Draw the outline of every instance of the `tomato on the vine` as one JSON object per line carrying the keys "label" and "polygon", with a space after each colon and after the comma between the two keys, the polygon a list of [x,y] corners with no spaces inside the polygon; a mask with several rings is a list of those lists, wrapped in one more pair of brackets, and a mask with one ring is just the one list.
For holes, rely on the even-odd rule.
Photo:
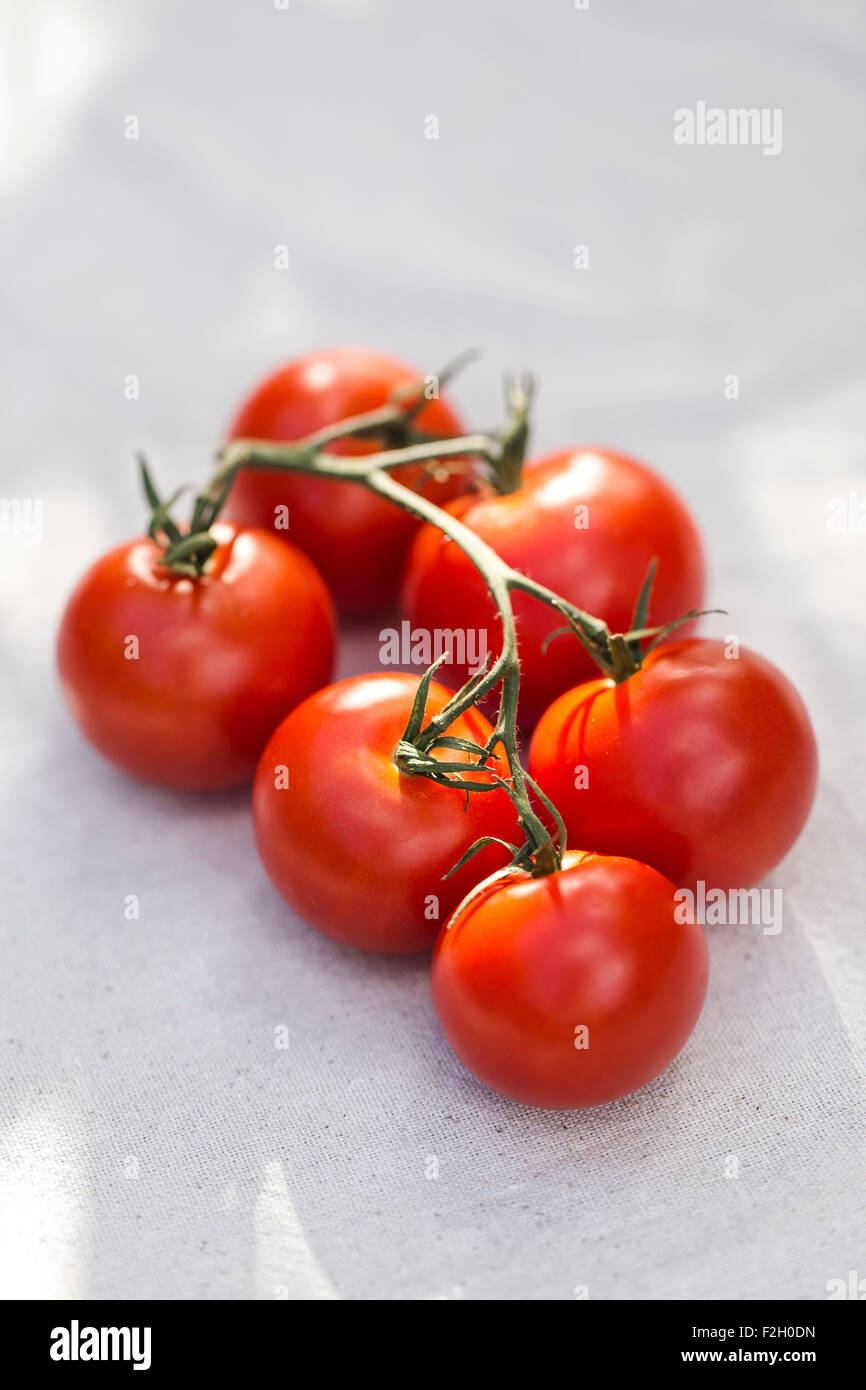
{"label": "tomato on the vine", "polygon": [[332,676],[335,634],[333,607],[324,583],[307,556],[264,531],[218,522],[211,529],[217,544],[200,577],[177,575],[159,564],[163,549],[146,536],[126,543],[101,557],[79,582],[66,607],[59,632],[58,659],[61,681],[70,710],[85,736],[108,759],[139,778],[175,787],[200,790],[224,788],[250,780],[267,739],[283,715]]}
{"label": "tomato on the vine", "polygon": [[464,1065],[489,1087],[512,1099],[543,1108],[562,1109],[600,1105],[637,1090],[662,1072],[683,1047],[695,1025],[705,997],[708,970],[706,944],[700,925],[677,921],[674,885],[652,868],[630,859],[567,851],[561,871],[536,878],[514,867],[495,874],[468,896],[443,929],[437,941],[432,964],[433,1003],[445,1036]]}
{"label": "tomato on the vine", "polygon": [[[515,833],[516,815],[506,792],[500,788],[468,793],[399,770],[394,757],[411,711],[419,682],[408,674],[379,674],[351,677],[315,693],[283,721],[264,750],[254,783],[253,815],[257,846],[265,868],[281,896],[313,927],[344,944],[375,951],[404,954],[430,948],[442,923],[469,889],[508,859],[507,851],[497,845],[486,846],[449,878],[442,879],[476,839],[489,835],[511,842]],[[472,708],[449,726],[448,734],[483,746],[491,733],[490,723]],[[427,718],[442,711],[452,693],[433,681],[427,694]],[[434,756],[469,765],[470,754],[449,749]],[[478,775],[471,780],[490,783],[490,777]]]}
{"label": "tomato on the vine", "polygon": [[[513,493],[460,497],[447,508],[481,536],[505,561],[619,632],[629,628],[635,602],[653,557],[659,561],[646,624],[662,625],[701,605],[705,572],[700,541],[691,517],[676,493],[657,475],[635,460],[606,450],[581,448],[550,455],[526,466],[522,483]],[[502,640],[496,611],[483,580],[460,547],[430,524],[422,527],[409,553],[403,588],[403,609],[414,629],[472,631],[477,645],[495,654]],[[528,729],[557,695],[590,676],[597,668],[575,640],[556,636],[544,650],[545,638],[563,624],[553,610],[520,592],[513,596],[523,671],[519,717]],[[456,685],[468,678],[466,665],[442,668]]]}
{"label": "tomato on the vine", "polygon": [[[248,524],[276,530],[276,534],[291,540],[312,558],[328,584],[340,610],[353,617],[375,613],[395,600],[405,553],[418,524],[410,515],[356,483],[250,467],[239,472],[227,501],[227,514]],[[367,348],[339,347],[299,357],[271,375],[256,388],[240,408],[230,428],[229,438],[295,441],[350,416],[366,413],[388,404],[396,392],[419,381],[420,374],[402,362]],[[418,465],[394,469],[394,478],[440,504],[466,486],[458,474],[439,469],[440,477]],[[454,437],[464,432],[460,420],[444,398],[432,397],[415,417],[415,428],[434,436]],[[327,446],[331,453],[364,454],[385,447],[381,440],[345,438]]]}
{"label": "tomato on the vine", "polygon": [[662,646],[647,654],[642,667],[618,685],[606,679],[589,682],[562,695],[540,719],[530,746],[529,770],[563,815],[569,837],[602,853],[630,855],[652,865],[679,885],[692,887],[700,880],[710,889],[747,888],[773,869],[801,833],[813,800],[817,775],[817,747],[806,710],[795,688],[773,664],[751,651],[711,638],[692,638]]}

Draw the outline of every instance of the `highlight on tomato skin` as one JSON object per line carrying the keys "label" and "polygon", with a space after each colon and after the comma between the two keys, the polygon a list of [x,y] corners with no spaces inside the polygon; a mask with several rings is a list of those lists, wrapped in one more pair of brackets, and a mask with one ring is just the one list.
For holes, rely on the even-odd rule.
{"label": "highlight on tomato skin", "polygon": [[222,789],[250,782],[265,743],[281,717],[332,675],[335,650],[335,618],[327,588],[307,556],[264,531],[218,522],[211,527],[216,546],[201,577],[175,575],[159,564],[163,549],[147,536],[134,539],[103,555],[80,580],[67,603],[58,633],[57,656],[61,684],[69,710],[85,737],[105,758],[138,779],[197,792]]}
{"label": "highlight on tomato skin", "polygon": [[486,880],[459,906],[438,937],[431,966],[432,1001],[443,1032],[459,1060],[484,1084],[510,1099],[545,1109],[574,1109],[604,1104],[636,1091],[663,1072],[684,1047],[700,1015],[707,988],[708,964],[706,943],[700,924],[679,920],[673,884],[651,867],[630,859],[567,850],[562,871],[534,879],[522,869],[506,869]]}
{"label": "highlight on tomato skin", "polygon": [[[512,803],[502,788],[466,794],[398,770],[393,757],[409,718],[419,682],[411,675],[378,673],[347,678],[315,693],[289,715],[275,731],[262,756],[254,782],[252,810],[256,842],[261,860],[277,891],[307,924],[339,942],[364,950],[398,954],[430,950],[443,921],[475,884],[508,860],[507,850],[488,845],[450,877],[444,878],[474,841],[486,835],[513,841],[516,822]],[[450,725],[448,734],[484,745],[492,727],[479,711],[472,709]],[[427,719],[442,710],[453,692],[433,681],[427,698]],[[447,759],[469,763],[469,755],[449,750]],[[490,783],[488,776],[473,779]]]}
{"label": "highlight on tomato skin", "polygon": [[571,843],[589,844],[600,853],[629,855],[652,865],[682,887],[724,890],[746,889],[771,872],[794,844],[810,813],[817,782],[817,746],[807,711],[793,684],[771,662],[738,644],[711,638],[693,638],[667,644],[648,654],[641,669],[616,686],[605,678],[580,685],[557,699],[540,719],[529,748],[529,771],[561,812]]}
{"label": "highlight on tomato skin", "polygon": [[[702,606],[705,574],[702,544],[694,520],[675,490],[647,465],[608,449],[580,445],[527,463],[518,489],[500,496],[485,489],[455,500],[446,508],[485,540],[510,565],[621,632],[629,629],[636,599],[652,559],[658,561],[646,625],[662,625]],[[463,551],[429,523],[421,528],[409,552],[402,587],[401,609],[414,628],[431,631],[458,628],[481,633],[486,650],[498,651],[499,621],[485,584]],[[550,634],[563,626],[560,616],[536,600],[518,592],[514,597],[522,664],[520,723],[528,731],[558,695],[597,674],[597,668],[574,636],[559,636],[545,644]],[[443,676],[457,687],[468,677],[466,663],[443,668]]]}
{"label": "highlight on tomato skin", "polygon": [[[300,547],[312,559],[323,576],[342,615],[356,618],[369,616],[393,605],[406,552],[419,523],[414,517],[362,487],[333,479],[250,468],[239,471],[227,501],[226,514],[244,523],[269,529]],[[342,346],[305,354],[279,368],[253,389],[236,413],[226,437],[294,441],[350,417],[386,406],[397,391],[417,383],[425,374],[397,359],[369,348]],[[440,504],[465,489],[466,480],[458,470],[434,475],[418,465],[395,469],[392,476]],[[458,437],[466,431],[446,397],[433,396],[415,418],[416,428],[435,436]],[[345,438],[328,445],[329,453],[367,454],[384,447],[381,440]]]}

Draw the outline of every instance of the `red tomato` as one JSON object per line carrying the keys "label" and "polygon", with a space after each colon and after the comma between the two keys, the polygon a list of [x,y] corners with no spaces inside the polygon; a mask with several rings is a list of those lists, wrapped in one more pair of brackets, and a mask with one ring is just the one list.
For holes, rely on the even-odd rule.
{"label": "red tomato", "polygon": [[[510,564],[589,613],[607,621],[612,631],[626,631],[651,558],[659,560],[647,624],[661,625],[702,604],[704,572],[700,542],[690,515],[671,488],[650,470],[631,459],[606,451],[583,448],[551,455],[527,466],[522,485],[513,494],[460,498],[448,507]],[[481,633],[477,642],[495,655],[500,649],[500,625],[483,581],[459,547],[430,525],[423,526],[410,551],[403,591],[403,606],[413,628],[433,631],[458,629]],[[513,596],[523,670],[520,715],[522,725],[529,729],[555,697],[598,670],[573,635],[555,638],[543,655],[543,638],[563,625],[563,619],[549,607],[520,593]],[[464,683],[468,673],[464,664],[445,669],[455,686]]]}
{"label": "red tomato", "polygon": [[741,647],[738,658],[726,659],[726,644],[716,639],[690,639],[663,646],[650,653],[641,669],[619,685],[603,679],[584,684],[560,697],[540,720],[530,747],[529,769],[563,815],[569,837],[605,853],[629,855],[649,863],[680,885],[692,887],[702,879],[708,888],[746,888],[772,870],[798,837],[811,808],[817,777],[817,748],[807,713],[795,689],[773,664]]}
{"label": "red tomato", "polygon": [[[467,810],[464,793],[397,770],[393,757],[409,716],[419,682],[407,674],[375,674],[349,678],[312,695],[278,727],[263,754],[254,784],[253,815],[258,850],[270,878],[285,900],[311,925],[336,940],[363,949],[394,953],[416,952],[431,947],[440,926],[469,889],[509,858],[500,846],[487,846],[449,879],[441,879],[476,839],[490,834],[514,843],[517,816],[505,791],[472,792]],[[449,734],[484,744],[492,730],[487,720],[473,709],[449,728]],[[433,682],[427,700],[427,717],[442,710],[452,692]],[[435,755],[464,763],[468,756],[449,750]]]}
{"label": "red tomato", "polygon": [[80,581],[65,610],[58,639],[59,670],[67,702],[83,733],[106,758],[139,778],[176,787],[205,790],[227,787],[250,779],[265,742],[282,716],[331,676],[334,653],[334,615],[326,587],[307,557],[266,533],[217,522],[211,531],[218,544],[201,579],[174,576],[157,564],[162,550],[149,538],[135,539],[103,556]]}
{"label": "red tomato", "polygon": [[508,869],[492,876],[467,897],[439,935],[432,963],[433,1003],[443,1030],[457,1056],[484,1083],[511,1099],[546,1108],[563,1109],[604,1104],[640,1088],[664,1070],[683,1047],[697,1021],[705,996],[708,970],[706,945],[701,927],[675,920],[674,885],[650,867],[632,860],[570,851],[564,856],[563,871],[534,879],[521,869]]}
{"label": "red tomato", "polygon": [[[246,523],[271,529],[278,523],[277,534],[290,539],[312,558],[328,584],[341,611],[356,617],[376,612],[394,601],[407,548],[419,524],[406,513],[357,484],[260,469],[241,470],[228,500],[226,513]],[[342,347],[311,354],[291,362],[264,381],[243,404],[230,428],[229,436],[291,442],[348,417],[385,406],[395,390],[419,380],[417,370],[371,349]],[[454,495],[466,485],[456,475],[440,483],[418,466],[393,471],[395,478],[439,503]],[[444,399],[432,399],[414,419],[419,430],[451,438],[465,432],[459,419]],[[345,440],[328,447],[333,453],[362,454],[384,447],[380,441]],[[289,530],[279,529],[281,507],[288,507]]]}

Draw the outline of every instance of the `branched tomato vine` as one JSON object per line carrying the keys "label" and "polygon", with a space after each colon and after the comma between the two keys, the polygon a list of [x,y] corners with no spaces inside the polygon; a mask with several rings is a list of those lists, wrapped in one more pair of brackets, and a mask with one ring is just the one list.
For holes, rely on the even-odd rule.
{"label": "branched tomato vine", "polygon": [[[424,722],[425,697],[438,662],[422,678],[413,715],[394,755],[403,772],[460,788],[468,794],[501,785],[509,791],[525,839],[522,846],[511,846],[514,862],[539,877],[561,867],[566,831],[559,813],[522,766],[517,730],[520,666],[512,593],[520,591],[555,609],[566,621],[565,631],[574,633],[605,676],[621,681],[639,667],[643,637],[661,638],[670,629],[697,616],[693,610],[663,630],[644,627],[652,579],[652,566],[636,604],[634,631],[613,635],[606,624],[505,562],[487,543],[460,520],[393,476],[394,471],[407,465],[435,464],[472,457],[497,490],[504,493],[518,486],[528,439],[533,380],[524,372],[509,378],[506,390],[508,417],[499,432],[469,434],[451,439],[422,439],[358,456],[335,455],[327,446],[344,437],[394,439],[396,430],[411,437],[412,420],[425,401],[422,383],[385,407],[341,421],[296,442],[280,443],[251,439],[235,439],[221,450],[219,468],[195,501],[189,535],[173,534],[166,525],[167,507],[160,504],[151,480],[146,477],[149,498],[153,492],[155,522],[170,535],[164,562],[175,569],[195,564],[198,554],[207,554],[208,529],[218,516],[239,470],[250,467],[306,473],[361,485],[424,522],[432,523],[460,547],[485,581],[501,622],[502,646],[496,659],[470,678],[439,713]],[[484,746],[454,740],[447,732],[456,719],[501,686],[493,732]],[[434,753],[458,748],[475,756],[475,763],[445,762]],[[491,777],[489,763],[500,747],[508,766],[508,778]],[[553,836],[532,804],[534,793],[557,827]],[[485,842],[477,841],[458,862],[463,863]]]}

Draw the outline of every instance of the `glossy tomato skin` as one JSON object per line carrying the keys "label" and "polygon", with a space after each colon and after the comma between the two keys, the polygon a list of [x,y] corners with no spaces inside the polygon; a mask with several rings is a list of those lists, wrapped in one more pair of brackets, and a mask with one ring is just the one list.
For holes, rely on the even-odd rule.
{"label": "glossy tomato skin", "polygon": [[794,687],[772,663],[741,646],[737,659],[726,657],[726,643],[699,637],[659,647],[646,658],[643,668],[618,686],[604,680],[586,683],[559,698],[540,720],[530,746],[529,768],[564,817],[569,837],[604,853],[629,855],[649,863],[681,886],[693,888],[700,879],[711,889],[747,888],[772,870],[796,840],[809,814],[817,780],[817,750],[808,714]]}
{"label": "glossy tomato skin", "polygon": [[[704,569],[700,539],[688,511],[671,488],[641,463],[610,451],[586,447],[550,455],[526,466],[523,484],[512,494],[460,498],[448,508],[493,547],[506,561],[591,614],[607,621],[613,631],[626,631],[651,558],[659,559],[648,623],[658,626],[702,604]],[[460,549],[433,527],[425,524],[414,541],[407,564],[403,588],[403,609],[414,628],[430,629],[478,629],[492,654],[500,651],[500,626],[483,582]],[[557,636],[543,653],[544,637],[564,625],[555,610],[518,592],[513,596],[523,672],[520,711],[521,725],[530,729],[555,697],[598,671],[573,635]],[[445,668],[455,686],[467,679],[465,666]]]}
{"label": "glossy tomato skin", "polygon": [[[325,579],[342,613],[362,618],[395,602],[405,553],[418,524],[411,516],[357,484],[300,475],[286,475],[261,468],[240,471],[227,502],[227,514],[245,523],[273,530],[279,507],[288,507],[289,528],[276,530],[310,556]],[[342,347],[317,352],[290,362],[263,381],[242,405],[229,430],[229,437],[293,441],[345,418],[385,406],[396,389],[418,381],[420,372],[390,357],[364,348]],[[417,467],[394,470],[394,477],[440,504],[466,486],[458,474],[437,482]],[[419,430],[447,437],[463,434],[463,425],[444,398],[432,399],[415,419]],[[383,447],[380,441],[345,440],[328,447],[334,452],[360,454]]]}
{"label": "glossy tomato skin", "polygon": [[675,921],[674,885],[648,866],[628,859],[568,851],[561,872],[535,879],[514,868],[491,877],[462,903],[438,936],[432,964],[433,1004],[446,1037],[463,1064],[486,1085],[512,1099],[543,1108],[568,1109],[603,1104],[637,1090],[662,1072],[681,1050],[697,1022],[706,992],[708,966],[705,940],[700,925]]}
{"label": "glossy tomato skin", "polygon": [[58,668],[67,703],[82,732],[104,757],[138,778],[173,787],[200,790],[225,788],[250,780],[268,737],[284,714],[331,677],[335,644],[333,606],[323,581],[305,556],[265,532],[218,522],[211,531],[219,543],[200,579],[173,576],[156,564],[162,552],[149,538],[134,539],[103,556],[82,578],[66,606],[58,637]]}
{"label": "glossy tomato skin", "polygon": [[[314,694],[280,725],[264,751],[254,784],[253,815],[256,840],[262,863],[280,894],[308,924],[343,944],[388,954],[429,950],[443,921],[472,886],[509,859],[506,851],[497,846],[486,847],[448,880],[441,879],[476,839],[488,834],[514,842],[516,818],[509,798],[500,790],[470,794],[468,811],[463,793],[398,771],[392,759],[407,722],[419,682],[407,674],[378,674],[348,678]],[[448,729],[450,734],[484,744],[491,730],[485,718],[472,709]],[[427,704],[428,718],[443,708],[451,692],[433,682]],[[461,754],[448,751],[448,758],[463,761]]]}

